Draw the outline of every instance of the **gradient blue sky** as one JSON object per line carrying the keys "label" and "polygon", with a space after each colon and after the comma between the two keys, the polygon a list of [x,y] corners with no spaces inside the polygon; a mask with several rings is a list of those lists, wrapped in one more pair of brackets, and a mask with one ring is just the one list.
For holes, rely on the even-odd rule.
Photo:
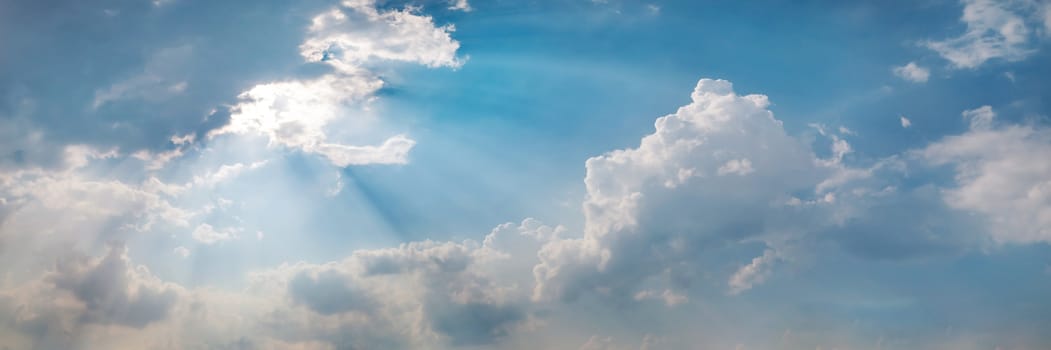
{"label": "gradient blue sky", "polygon": [[0,1],[0,349],[1051,349],[1051,119],[1051,3],[1041,0],[808,1],[418,0],[197,1],[193,0]]}

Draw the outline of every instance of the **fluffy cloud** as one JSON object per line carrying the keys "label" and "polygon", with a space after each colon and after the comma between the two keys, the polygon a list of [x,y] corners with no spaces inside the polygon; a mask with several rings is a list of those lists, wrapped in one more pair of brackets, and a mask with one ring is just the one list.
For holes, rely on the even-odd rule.
{"label": "fluffy cloud", "polygon": [[963,16],[959,19],[966,24],[967,30],[961,36],[940,41],[931,41],[924,43],[928,48],[935,51],[957,68],[975,68],[990,60],[999,59],[1010,61],[1022,60],[1035,51],[1033,43],[1034,21],[1033,17],[1038,11],[1038,2],[1003,0],[964,0]]}
{"label": "fluffy cloud", "polygon": [[131,264],[123,245],[112,245],[102,257],[92,258],[73,252],[43,277],[32,281],[27,288],[0,289],[1,333],[15,331],[16,338],[4,337],[4,343],[27,348],[79,348],[143,346],[170,349],[193,347],[300,348],[403,349],[470,346],[490,346],[531,323],[528,288],[520,288],[516,284],[529,281],[529,269],[536,261],[535,255],[517,253],[536,250],[543,241],[555,238],[563,229],[528,219],[519,225],[507,224],[495,228],[482,242],[466,241],[459,243],[423,241],[404,244],[395,248],[356,251],[345,259],[322,264],[296,263],[253,273],[245,290],[233,294],[209,288],[191,289],[160,281],[144,267]]}
{"label": "fluffy cloud", "polygon": [[111,323],[140,328],[166,317],[176,298],[176,289],[162,283],[154,277],[142,266],[134,267],[129,264],[124,247],[116,245],[101,259],[74,258],[69,261],[61,261],[47,278],[57,289],[68,291],[84,305],[83,313],[79,318],[82,322],[103,323]]}
{"label": "fluffy cloud", "polygon": [[[292,263],[252,273],[245,288],[184,287],[160,281],[146,267],[133,265],[123,245],[98,250],[100,243],[129,238],[166,242],[161,258],[196,263],[222,244],[191,250],[167,239],[195,239],[207,245],[238,237],[241,230],[206,215],[214,209],[182,207],[252,169],[271,170],[265,161],[225,160],[219,166],[180,161],[198,147],[208,129],[212,139],[229,134],[259,135],[273,147],[317,155],[337,166],[406,163],[416,141],[400,132],[377,136],[369,123],[369,106],[383,87],[385,65],[411,64],[455,68],[463,64],[451,25],[439,25],[415,8],[393,9],[369,0],[349,0],[314,17],[302,41],[278,47],[297,49],[311,76],[236,86],[238,99],[227,117],[213,112],[202,129],[170,128],[154,141],[170,148],[132,153],[78,146],[63,148],[57,165],[30,168],[4,160],[0,177],[0,260],[0,346],[19,348],[257,348],[261,349],[534,348],[618,348],[611,338],[587,335],[651,329],[674,332],[677,323],[715,348],[731,348],[757,328],[720,332],[739,324],[773,328],[785,347],[796,339],[831,337],[833,330],[816,336],[783,329],[805,323],[828,325],[810,313],[799,313],[807,321],[769,319],[789,313],[779,301],[806,301],[787,290],[772,301],[751,299],[786,271],[808,267],[786,266],[810,259],[822,268],[844,262],[851,277],[874,268],[851,260],[829,261],[839,248],[858,257],[898,261],[973,248],[989,230],[995,240],[1014,244],[1049,240],[1048,133],[1037,126],[998,126],[991,107],[967,111],[971,131],[937,142],[915,153],[856,164],[846,129],[825,133],[831,154],[822,160],[803,139],[789,135],[768,109],[765,95],[737,95],[728,81],[700,80],[687,105],[655,122],[655,130],[636,147],[603,154],[586,161],[583,232],[570,232],[531,220],[497,227],[481,241],[417,241],[386,249],[363,249],[331,262]],[[960,37],[927,44],[959,68],[974,68],[992,59],[1020,60],[1032,52],[1032,19],[1022,14],[1028,4],[978,0],[967,2],[963,19],[968,31]],[[210,52],[206,42],[154,51],[143,69],[121,74],[111,84],[85,89],[91,96],[81,105],[104,113],[137,100],[167,100],[236,79],[187,77],[175,68],[195,52]],[[0,120],[0,153],[34,158],[43,134]],[[902,180],[915,160],[952,168],[956,182],[945,187]],[[118,136],[131,126],[158,121],[136,117],[91,120]],[[220,67],[251,66],[239,47],[206,57]],[[927,81],[930,72],[912,62],[893,71],[910,81]],[[46,75],[69,76],[93,70],[56,64]],[[836,311],[886,302],[861,299],[835,305]],[[642,350],[665,344],[662,338],[639,334]],[[358,128],[375,137],[362,141],[339,131]],[[264,29],[246,28],[252,36],[275,40]],[[924,304],[921,296],[905,293],[905,305]],[[808,290],[819,300],[833,282]],[[30,49],[32,59],[65,56]],[[457,10],[470,10],[466,1],[442,1]],[[167,164],[196,167],[164,173]],[[146,174],[123,172],[141,164]],[[228,200],[205,198],[224,209]],[[871,320],[861,317],[853,323],[863,328]],[[267,51],[255,56],[281,56]]]}
{"label": "fluffy cloud", "polygon": [[[254,289],[273,295],[287,295],[291,305],[271,305],[300,317],[278,320],[271,326],[285,329],[314,328],[308,339],[287,338],[283,341],[318,341],[340,346],[340,332],[362,338],[352,341],[352,348],[406,348],[491,345],[520,327],[525,327],[530,317],[525,304],[528,300],[528,289],[515,288],[518,281],[528,281],[528,270],[535,262],[535,256],[514,254],[507,248],[535,250],[542,240],[552,237],[561,229],[541,225],[534,220],[526,220],[520,225],[500,225],[481,242],[467,241],[460,243],[424,241],[407,243],[395,248],[356,251],[344,260],[320,264],[298,263],[252,275]],[[519,274],[507,276],[507,272],[516,269]],[[315,324],[331,325],[320,329]]]}
{"label": "fluffy cloud", "polygon": [[970,130],[964,134],[948,137],[919,151],[919,155],[936,165],[951,165],[955,170],[956,186],[944,191],[945,202],[955,208],[981,213],[991,218],[989,230],[997,241],[1020,243],[1051,241],[1051,179],[1047,178],[1051,171],[1051,132],[1045,128],[1029,125],[995,125],[995,113],[989,105],[963,112],[964,116],[969,119]]}
{"label": "fluffy cloud", "polygon": [[654,133],[643,138],[638,148],[614,151],[588,160],[585,182],[588,195],[584,205],[586,220],[585,237],[549,243],[539,252],[542,262],[536,269],[536,298],[574,299],[584,291],[620,298],[636,295],[642,285],[656,283],[672,290],[690,285],[699,263],[707,251],[729,243],[763,239],[764,235],[805,229],[797,220],[787,220],[786,204],[795,192],[810,192],[824,173],[829,173],[805,144],[785,133],[780,122],[766,108],[769,103],[763,95],[737,95],[728,81],[702,79],[692,94],[692,103],[656,121]]}
{"label": "fluffy cloud", "polygon": [[123,245],[113,244],[105,255],[99,258],[91,258],[71,251],[40,279],[32,280],[21,288],[0,290],[0,309],[7,309],[0,318],[17,329],[27,339],[7,338],[4,343],[15,345],[28,341],[23,348],[81,348],[80,339],[98,336],[101,331],[117,334],[140,331],[148,326],[162,322],[169,317],[179,297],[184,291],[181,287],[160,281],[144,267],[130,264]]}
{"label": "fluffy cloud", "polygon": [[[815,247],[830,242],[859,258],[896,260],[944,254],[954,254],[986,246],[989,235],[979,228],[985,218],[972,216],[958,209],[970,201],[943,200],[934,184],[909,185],[906,180],[909,168],[922,169],[931,163],[908,156],[893,156],[859,167],[847,159],[854,149],[843,137],[819,127],[829,142],[829,156],[821,158],[798,138],[788,135],[768,109],[765,95],[737,95],[727,81],[702,79],[693,93],[691,103],[656,121],[654,133],[643,138],[638,148],[615,151],[587,160],[584,236],[551,241],[538,252],[541,263],[535,267],[535,300],[574,300],[585,294],[619,303],[659,298],[671,306],[690,299],[689,295],[715,288],[734,296],[768,281],[781,264],[810,259]],[[755,258],[738,261],[731,271],[712,268],[749,254]],[[981,109],[966,114],[979,121],[988,119],[988,111]],[[1041,208],[1025,208],[1024,215],[1043,217]],[[1034,179],[1050,170],[1036,167],[1027,175]],[[1004,194],[1003,198],[1025,198],[1024,191]],[[1040,158],[1044,151],[1029,151],[1027,158]],[[1047,223],[1028,221],[1030,227],[1044,227]],[[1039,194],[1037,184],[1024,190]]]}
{"label": "fluffy cloud", "polygon": [[[529,320],[529,288],[521,288],[520,283],[529,283],[529,270],[536,262],[535,251],[543,241],[555,238],[561,228],[544,226],[533,220],[527,220],[518,225],[501,225],[488,234],[483,242],[415,242],[388,249],[357,250],[345,260],[323,264],[295,264],[255,274],[252,278],[255,284],[280,294],[287,294],[293,304],[289,312],[306,311],[305,318],[323,324],[335,322],[332,326],[352,334],[391,334],[386,343],[360,343],[353,348],[372,348],[382,345],[388,348],[412,348],[446,346],[490,346],[520,327],[526,327]],[[333,342],[332,335],[318,334],[321,342]],[[305,324],[293,327],[311,327]]]}
{"label": "fluffy cloud", "polygon": [[350,0],[343,3],[344,8],[338,8],[316,16],[310,28],[311,35],[300,47],[302,56],[311,62],[324,62],[347,74],[361,74],[362,65],[375,60],[419,63],[431,67],[457,67],[463,63],[455,56],[460,44],[449,36],[454,29],[452,25],[436,26],[431,17],[416,14],[413,9],[393,10],[377,10],[374,1]]}
{"label": "fluffy cloud", "polygon": [[[33,287],[6,288],[0,296],[1,335],[19,348],[350,348],[535,348],[540,340],[549,348],[615,348],[613,339],[586,335],[607,334],[618,326],[665,322],[710,326],[716,340],[691,338],[692,328],[680,342],[732,346],[755,328],[719,335],[720,324],[739,325],[758,320],[778,326],[799,324],[791,319],[769,320],[771,314],[788,313],[778,297],[757,306],[763,313],[733,316],[768,284],[777,284],[780,272],[803,269],[798,261],[817,261],[817,269],[843,262],[872,269],[871,259],[898,261],[982,247],[982,236],[990,232],[997,241],[1019,243],[1047,240],[1049,203],[1046,178],[1051,141],[1046,130],[1033,126],[997,125],[991,106],[965,112],[972,129],[911,153],[854,165],[848,130],[821,130],[829,149],[823,159],[801,138],[789,135],[770,111],[765,95],[737,95],[728,81],[701,79],[688,104],[655,122],[655,130],[634,148],[612,151],[586,161],[583,233],[532,221],[498,226],[480,241],[414,241],[393,248],[356,250],[344,258],[322,263],[289,263],[252,273],[245,288],[233,291],[205,287],[191,288],[162,282],[149,271],[131,262],[123,246],[114,246],[95,259],[81,256],[61,261],[42,278],[4,277]],[[38,233],[59,221],[76,223],[80,216],[110,217],[133,212],[135,226],[144,225],[171,206],[161,204],[209,187],[203,179],[228,180],[259,163],[238,162],[196,175],[175,190],[154,177],[141,186],[115,181],[108,185],[124,189],[117,198],[137,198],[141,201],[112,209],[100,204],[121,204],[101,191],[79,201],[69,199],[84,184],[31,187],[20,196],[4,192],[0,206],[59,208],[66,214],[27,231]],[[20,190],[37,177],[84,179],[94,166],[128,156],[86,148],[70,148],[64,170],[6,173],[0,180],[6,192]],[[902,179],[910,168],[949,165],[957,176],[952,186],[912,185]],[[190,236],[212,243],[235,236],[235,231],[218,229],[189,215],[183,227],[197,227]],[[792,333],[778,328],[785,344],[829,344],[811,338],[838,340],[827,334]],[[20,208],[3,220],[4,235],[31,216]],[[660,337],[638,334],[645,349],[677,343]],[[832,330],[836,324],[815,317],[813,323]],[[847,252],[852,258],[841,261],[822,260]],[[103,233],[108,225],[78,228]],[[169,251],[189,258],[188,248]],[[807,301],[789,293],[784,300]],[[724,315],[712,322],[705,314]],[[45,210],[31,217],[50,217]]]}
{"label": "fluffy cloud", "polygon": [[905,80],[917,83],[925,83],[929,78],[930,73],[928,69],[918,65],[914,62],[910,62],[903,66],[895,66],[892,70],[895,75]]}
{"label": "fluffy cloud", "polygon": [[334,165],[342,167],[365,164],[402,164],[407,162],[408,154],[416,142],[404,135],[391,136],[379,145],[350,145],[330,141],[325,128],[334,121],[347,120],[349,116],[362,115],[366,104],[383,85],[383,80],[370,70],[371,65],[384,62],[403,62],[416,63],[431,67],[459,67],[463,62],[455,56],[460,44],[449,36],[454,29],[451,25],[437,26],[430,17],[418,14],[411,8],[399,10],[378,10],[372,1],[345,1],[342,6],[316,16],[309,29],[309,36],[300,46],[300,53],[307,61],[329,65],[333,71],[313,79],[276,82],[258,85],[239,95],[241,102],[233,108],[229,125],[211,132],[212,137],[226,133],[261,134],[269,139],[270,145],[295,149],[324,156]]}
{"label": "fluffy cloud", "polygon": [[[59,169],[32,168],[0,173],[0,196],[4,197],[10,212],[0,227],[0,237],[17,238],[24,243],[35,242],[46,239],[75,239],[80,241],[105,238],[85,235],[102,231],[106,228],[146,231],[158,224],[186,227],[194,213],[172,204],[170,197],[157,182],[147,182],[141,185],[95,175],[89,164],[123,157],[112,151],[102,152],[86,146],[71,146],[66,149],[65,165]],[[43,220],[50,217],[59,220]]]}

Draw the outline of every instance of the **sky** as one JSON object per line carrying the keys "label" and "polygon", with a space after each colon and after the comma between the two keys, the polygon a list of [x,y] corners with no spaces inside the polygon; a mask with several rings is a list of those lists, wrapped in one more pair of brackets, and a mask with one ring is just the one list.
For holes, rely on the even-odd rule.
{"label": "sky", "polygon": [[1041,0],[803,1],[459,0],[100,0],[0,0],[0,349],[544,349],[597,350],[716,349],[1050,349],[1051,345],[1051,45],[1051,3]]}

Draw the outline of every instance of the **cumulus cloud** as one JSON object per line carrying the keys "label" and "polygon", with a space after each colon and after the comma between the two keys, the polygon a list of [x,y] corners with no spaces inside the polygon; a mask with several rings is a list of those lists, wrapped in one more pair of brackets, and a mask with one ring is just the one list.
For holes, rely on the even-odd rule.
{"label": "cumulus cloud", "polygon": [[910,62],[903,66],[897,66],[892,69],[895,75],[910,82],[921,83],[927,82],[929,78],[930,73],[928,69],[918,65],[914,62]]}
{"label": "cumulus cloud", "polygon": [[449,35],[455,29],[452,25],[436,26],[431,17],[418,14],[411,8],[399,10],[378,10],[373,1],[345,1],[342,8],[336,8],[314,17],[310,30],[311,35],[300,47],[301,55],[309,61],[327,63],[343,73],[354,74],[361,73],[362,65],[375,60],[399,61],[417,63],[432,67],[458,67],[463,62],[455,56],[460,44]]}
{"label": "cumulus cloud", "polygon": [[0,319],[20,330],[28,339],[5,337],[3,343],[21,348],[84,348],[79,339],[97,336],[99,331],[119,334],[139,332],[148,326],[163,322],[169,318],[177,301],[184,291],[181,287],[160,281],[144,267],[131,264],[122,244],[113,244],[104,256],[97,258],[88,257],[76,252],[69,252],[42,277],[28,282],[21,288],[0,290],[0,310],[7,309]]}
{"label": "cumulus cloud", "polygon": [[408,154],[416,142],[404,135],[391,136],[379,145],[351,145],[330,141],[325,129],[332,122],[363,114],[361,110],[383,85],[383,80],[370,70],[370,65],[386,61],[416,63],[431,67],[459,67],[464,62],[455,55],[460,45],[449,35],[454,29],[452,25],[437,26],[431,17],[418,14],[413,8],[386,10],[378,10],[372,1],[345,1],[343,5],[314,17],[307,38],[300,46],[300,53],[306,61],[324,64],[332,68],[332,72],[313,79],[283,81],[257,85],[239,95],[241,102],[233,108],[229,125],[211,132],[212,137],[226,133],[261,134],[268,138],[271,146],[279,146],[322,155],[339,167],[366,164],[402,164],[407,162]]}
{"label": "cumulus cloud", "polygon": [[1031,125],[1012,125],[998,126],[994,124],[995,113],[989,105],[962,113],[969,120],[970,130],[964,134],[948,137],[919,151],[923,158],[936,165],[951,165],[955,170],[956,186],[948,189],[944,194],[945,202],[955,208],[981,213],[989,216],[992,220],[989,229],[995,239],[1002,242],[1028,243],[1051,240],[1051,180],[1047,177],[1051,172],[1051,131],[1045,128]]}
{"label": "cumulus cloud", "polygon": [[[496,227],[480,241],[415,241],[384,249],[361,249],[334,261],[289,263],[251,273],[246,287],[236,291],[184,287],[160,281],[146,268],[132,264],[125,248],[117,244],[95,258],[72,254],[26,288],[5,289],[0,295],[0,335],[14,334],[19,348],[328,348],[365,349],[459,348],[537,348],[536,342],[550,334],[568,336],[547,341],[548,348],[573,348],[597,329],[619,321],[654,320],[655,310],[668,311],[668,322],[693,321],[697,310],[715,311],[720,298],[748,298],[765,284],[777,283],[777,273],[809,247],[840,248],[863,258],[900,259],[976,247],[974,212],[988,218],[994,240],[1017,243],[1047,241],[1049,226],[1051,137],[1043,127],[997,125],[993,108],[986,106],[962,113],[971,122],[969,132],[943,139],[911,154],[892,156],[861,165],[853,164],[850,130],[818,128],[829,150],[820,157],[808,141],[788,134],[762,95],[739,95],[728,81],[702,79],[692,93],[690,103],[655,121],[654,130],[636,146],[595,156],[586,162],[583,233],[530,220]],[[105,232],[114,223],[139,227],[161,224],[194,229],[189,236],[207,245],[237,238],[243,230],[198,222],[194,211],[176,208],[170,201],[188,191],[207,189],[267,162],[232,162],[195,175],[179,186],[151,176],[142,182],[100,181],[87,170],[98,163],[126,160],[128,155],[86,147],[69,147],[61,170],[34,169],[0,173],[0,239],[22,230],[36,234],[52,230]],[[324,156],[337,165],[399,162],[413,145],[407,136],[393,136],[381,146],[352,146],[328,141],[327,126],[349,105],[373,98],[379,79],[350,69],[376,58],[453,66],[448,57],[411,54],[396,45],[365,56],[363,42],[333,34],[318,60],[333,65],[334,72],[311,79],[257,85],[248,91],[224,132],[262,134],[274,145]],[[367,26],[390,15],[432,30],[434,24],[408,10],[393,10],[397,16],[354,2],[325,15],[314,26],[347,26],[341,16],[359,16]],[[949,165],[957,176],[951,187],[913,186],[902,180],[915,159],[937,166]],[[615,349],[612,338],[594,336],[582,348]],[[643,350],[665,344],[664,338],[645,335]],[[171,138],[175,145],[193,144],[193,137]],[[169,252],[187,258],[190,249],[180,246]],[[309,45],[307,58],[324,44]],[[347,83],[346,95],[332,87]],[[816,260],[839,251],[821,251]]]}
{"label": "cumulus cloud", "polygon": [[620,298],[630,298],[640,292],[639,287],[654,280],[662,281],[672,292],[689,284],[697,263],[706,251],[726,243],[761,237],[773,230],[792,231],[797,224],[780,218],[780,209],[770,203],[786,202],[794,192],[811,189],[826,170],[805,144],[785,133],[780,122],[766,108],[769,103],[764,95],[737,95],[728,81],[702,79],[692,94],[692,103],[681,108],[675,113],[658,119],[653,134],[644,137],[637,148],[614,151],[587,161],[585,182],[588,193],[584,206],[586,224],[583,238],[551,242],[540,251],[541,264],[535,268],[537,298],[574,299],[585,291]]}
{"label": "cumulus cloud", "polygon": [[529,290],[516,287],[529,279],[529,270],[536,260],[535,255],[520,252],[536,251],[543,241],[557,237],[562,228],[545,226],[530,218],[519,224],[499,225],[481,241],[448,242],[418,241],[387,249],[357,250],[345,259],[319,264],[302,263],[288,264],[250,274],[248,287],[236,293],[206,288],[191,289],[160,281],[144,267],[132,264],[123,245],[113,245],[103,257],[94,258],[71,252],[31,288],[0,289],[0,311],[17,311],[0,313],[4,332],[8,323],[17,326],[16,332],[29,338],[9,338],[11,344],[27,347],[91,348],[106,347],[194,348],[198,347],[404,349],[492,346],[530,323]]}
{"label": "cumulus cloud", "polygon": [[[530,219],[519,225],[502,225],[493,230],[482,242],[468,241],[459,243],[424,241],[407,243],[395,248],[356,251],[344,260],[321,264],[297,264],[255,274],[253,278],[256,284],[289,296],[293,303],[309,311],[308,318],[337,322],[332,326],[355,334],[372,332],[388,339],[373,339],[373,345],[360,345],[366,349],[383,344],[386,348],[418,348],[444,344],[452,346],[472,346],[493,344],[524,324],[530,317],[525,306],[529,294],[515,287],[516,283],[528,280],[528,270],[536,260],[527,254],[517,254],[517,249],[536,250],[542,240],[550,238],[561,229],[544,226]],[[326,334],[316,339],[325,342],[333,342]],[[517,272],[517,276],[506,276],[509,270]]]}
{"label": "cumulus cloud", "polygon": [[[20,209],[6,220],[3,232],[15,234],[11,231],[44,232],[76,232],[86,227],[99,227],[111,222],[113,218],[126,218],[125,225],[136,230],[147,230],[157,223],[163,223],[179,226],[188,226],[192,213],[185,209],[174,206],[164,191],[148,182],[142,185],[94,176],[85,167],[94,162],[119,157],[115,151],[101,152],[93,148],[84,146],[71,146],[66,148],[66,159],[64,168],[51,170],[39,168],[32,168],[0,173],[0,193]],[[49,223],[39,222],[37,218],[46,216],[62,217],[65,219]]]}
{"label": "cumulus cloud", "polygon": [[963,14],[960,19],[966,26],[966,32],[958,37],[937,41],[928,41],[924,45],[939,54],[956,68],[974,69],[990,60],[999,59],[1010,61],[1020,61],[1036,51],[1033,42],[1033,17],[1038,7],[1038,2],[1003,0],[964,0]]}
{"label": "cumulus cloud", "polygon": [[[692,95],[691,103],[656,121],[654,133],[644,137],[638,147],[615,151],[587,160],[584,236],[549,241],[537,252],[541,262],[535,268],[534,300],[575,300],[585,295],[620,303],[662,298],[671,306],[679,295],[688,298],[691,293],[714,286],[696,286],[714,273],[726,284],[715,287],[736,295],[771,280],[777,264],[793,262],[801,255],[811,254],[814,242],[832,242],[857,257],[869,259],[904,259],[983,248],[987,235],[977,228],[983,219],[970,216],[942,198],[934,185],[902,188],[910,166],[926,166],[910,157],[893,156],[858,167],[846,157],[855,150],[845,138],[817,126],[828,142],[828,156],[821,158],[799,138],[790,136],[769,110],[765,95],[737,95],[728,81],[701,79]],[[740,261],[734,271],[714,272],[705,266],[725,263],[714,256],[755,257]],[[982,108],[966,115],[983,121],[987,113]],[[1046,173],[1048,169],[1034,169],[1031,175]],[[1041,212],[1029,207],[1027,216]],[[757,258],[752,252],[759,247],[762,252]],[[1018,198],[1019,193],[1011,193],[1006,198]]]}
{"label": "cumulus cloud", "polygon": [[911,127],[912,123],[910,119],[909,119],[904,116],[899,116],[899,120],[902,127],[903,128],[907,128]]}
{"label": "cumulus cloud", "polygon": [[61,261],[47,278],[57,288],[72,293],[85,307],[80,319],[84,322],[115,323],[139,328],[166,317],[176,298],[176,289],[162,283],[154,277],[142,266],[134,267],[129,263],[124,246],[114,245],[102,259],[73,259],[66,261]]}

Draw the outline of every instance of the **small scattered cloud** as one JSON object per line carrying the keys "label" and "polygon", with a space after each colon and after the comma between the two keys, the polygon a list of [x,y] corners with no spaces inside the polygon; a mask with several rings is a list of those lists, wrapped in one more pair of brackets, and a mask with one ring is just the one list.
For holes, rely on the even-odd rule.
{"label": "small scattered cloud", "polygon": [[182,258],[187,258],[190,254],[190,250],[182,246],[181,246],[174,248],[173,253],[178,256]]}
{"label": "small scattered cloud", "polygon": [[472,8],[468,2],[468,0],[449,0],[450,5],[449,6],[449,10],[457,10],[461,11],[468,12],[472,11]]}
{"label": "small scattered cloud", "polygon": [[761,256],[755,258],[747,265],[741,267],[731,276],[728,283],[729,287],[729,293],[734,296],[750,289],[755,285],[763,283],[769,277],[771,267],[778,258],[774,250],[767,249]]}
{"label": "small scattered cloud", "polygon": [[199,225],[192,231],[191,236],[196,241],[209,245],[238,238],[238,233],[242,230],[235,228],[216,229],[211,224],[203,223]]}
{"label": "small scattered cloud", "polygon": [[954,68],[967,69],[977,68],[989,60],[1000,59],[1007,61],[1018,61],[1026,58],[1036,51],[1033,38],[1034,34],[1033,22],[1038,6],[1037,2],[1003,0],[964,0],[963,14],[960,19],[966,26],[966,31],[960,36],[943,40],[928,41],[923,44],[949,61]]}
{"label": "small scattered cloud", "polygon": [[1036,125],[998,125],[994,123],[996,113],[989,105],[961,113],[969,122],[970,130],[966,133],[945,138],[928,146],[918,153],[934,165],[952,165],[956,170],[956,186],[944,190],[944,201],[952,207],[984,214],[990,218],[988,229],[992,238],[999,242],[1018,243],[1051,242],[1051,183],[1047,180],[1051,171],[1051,129]]}
{"label": "small scattered cloud", "polygon": [[923,83],[928,81],[930,73],[928,69],[918,65],[914,62],[910,62],[903,66],[898,66],[893,68],[894,74],[901,78],[914,83]]}
{"label": "small scattered cloud", "polygon": [[912,126],[912,124],[911,120],[904,116],[899,116],[900,123],[903,129],[904,128],[908,128]]}

